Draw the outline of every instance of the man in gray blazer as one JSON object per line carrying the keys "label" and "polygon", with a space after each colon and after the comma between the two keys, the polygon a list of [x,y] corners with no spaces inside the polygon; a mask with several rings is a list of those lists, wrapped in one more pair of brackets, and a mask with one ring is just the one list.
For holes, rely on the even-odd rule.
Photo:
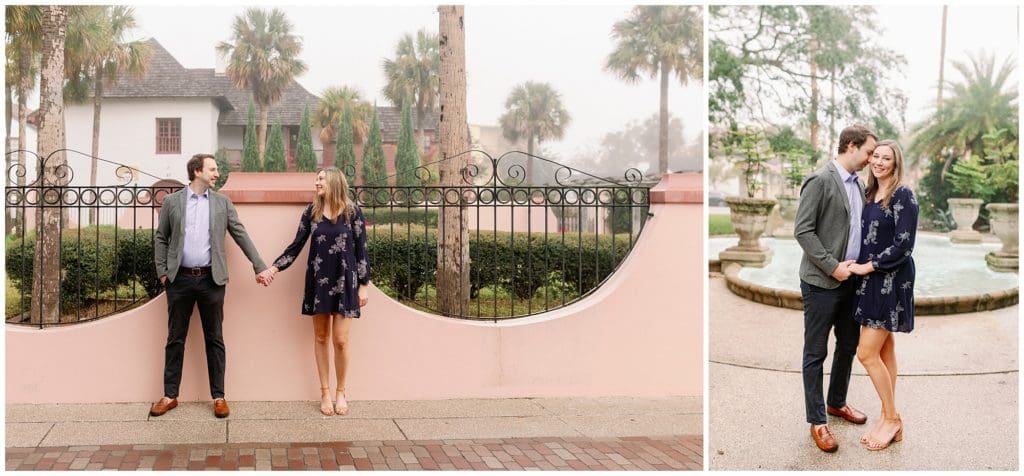
{"label": "man in gray blazer", "polygon": [[[877,142],[876,135],[863,126],[849,126],[841,132],[836,157],[822,168],[806,178],[802,186],[794,230],[795,237],[803,250],[799,271],[804,309],[804,340],[802,370],[807,422],[811,424],[810,432],[817,446],[823,451],[832,452],[838,449],[838,443],[828,427],[826,413],[841,417],[855,424],[866,423],[866,415],[847,404],[846,400],[852,366],[859,338],[859,326],[853,318],[853,304],[857,281],[847,267],[858,258],[861,241],[861,215],[864,205],[864,188],[855,173],[864,168]],[[829,386],[827,408],[823,397],[823,363],[827,356],[828,336],[831,328],[835,328],[836,342]]]}
{"label": "man in gray blazer", "polygon": [[209,381],[215,416],[221,418],[228,417],[229,409],[224,397],[225,347],[222,335],[223,303],[228,278],[224,242],[228,232],[253,264],[257,282],[266,285],[260,273],[267,268],[238,218],[234,205],[227,197],[211,189],[220,175],[213,155],[196,153],[187,163],[189,185],[165,198],[162,204],[155,236],[154,250],[157,273],[166,288],[169,318],[167,342],[165,348],[164,396],[151,407],[150,415],[159,416],[176,407],[189,322],[194,307],[198,305],[205,341]]}

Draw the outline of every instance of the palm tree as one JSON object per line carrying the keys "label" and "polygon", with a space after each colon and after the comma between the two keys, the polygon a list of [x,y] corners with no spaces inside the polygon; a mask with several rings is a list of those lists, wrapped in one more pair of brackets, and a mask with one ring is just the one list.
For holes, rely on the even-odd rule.
{"label": "palm tree", "polygon": [[943,5],[942,14],[940,58],[937,97],[936,104],[937,110],[941,110],[942,106],[944,79],[944,68],[946,48],[946,41],[948,5]]}
{"label": "palm tree", "polygon": [[347,106],[351,110],[353,139],[357,143],[361,143],[365,140],[369,127],[369,122],[372,115],[372,106],[363,100],[359,91],[352,87],[344,85],[339,87],[329,87],[324,90],[312,114],[313,124],[320,128],[320,141],[324,145],[323,154],[324,166],[332,165],[335,158],[338,128],[342,112]]}
{"label": "palm tree", "polygon": [[[439,123],[441,158],[439,170],[441,184],[447,186],[461,185],[469,155],[464,153],[469,144],[466,105],[465,36],[464,7],[460,5],[443,5],[438,7],[440,36],[447,40],[440,45],[439,94],[442,113]],[[457,206],[443,206],[437,235],[438,257],[436,277],[437,307],[439,314],[450,316],[464,316],[468,314],[470,295],[470,273],[468,215],[461,204]]]}
{"label": "palm tree", "polygon": [[700,6],[660,5],[644,5],[634,7],[630,18],[615,23],[611,35],[619,42],[607,59],[606,69],[615,73],[622,79],[630,83],[636,83],[644,74],[654,78],[660,76],[660,121],[659,148],[659,172],[663,174],[668,171],[668,90],[669,78],[673,73],[684,86],[690,79],[703,79],[703,29],[702,10]]}
{"label": "palm tree", "polygon": [[[528,81],[514,87],[505,103],[506,112],[500,117],[499,121],[504,137],[514,142],[525,136],[527,140],[527,152],[534,156],[535,144],[552,139],[561,139],[571,120],[571,116],[562,104],[560,95],[550,84]],[[527,183],[532,183],[532,158],[527,157]]]}
{"label": "palm tree", "polygon": [[[45,166],[40,172],[43,178],[42,185],[47,186],[57,185],[58,179],[57,171],[65,164],[65,155],[60,151],[64,146],[64,105],[63,98],[65,38],[68,19],[68,7],[47,5],[42,8],[41,23],[41,72],[39,106],[40,120],[37,149],[38,155],[46,159]],[[37,230],[33,268],[33,294],[39,293],[40,299],[32,299],[30,314],[32,322],[57,322],[59,318],[59,302],[60,270],[59,261],[61,222],[61,213],[57,209],[38,207],[36,211]]]}
{"label": "palm tree", "polygon": [[[34,85],[35,78],[38,73],[37,62],[42,46],[42,6],[14,5],[7,5],[5,9],[5,15],[6,39],[16,53],[16,59],[15,63],[17,78],[14,88],[14,93],[17,98],[17,112],[18,130],[17,161],[20,166],[24,166],[25,162],[27,110],[27,98]],[[24,177],[18,177],[18,186],[24,186]]]}
{"label": "palm tree", "polygon": [[[93,104],[93,120],[91,154],[90,186],[96,187],[98,161],[103,87],[114,82],[125,73],[139,78],[144,74],[151,52],[147,41],[140,40],[128,42],[124,38],[136,25],[133,8],[126,6],[101,6],[97,7],[86,7],[92,11],[83,17],[96,16],[97,22],[84,26],[80,26],[81,30],[91,29],[91,34],[83,32],[69,36],[94,37],[91,41],[82,41],[77,50],[84,72],[83,79],[87,87],[91,85]],[[90,209],[90,222],[95,222],[96,210]]]}
{"label": "palm tree", "polygon": [[980,153],[983,145],[982,137],[991,130],[1002,129],[1017,130],[1017,104],[1018,92],[1013,81],[1014,61],[1008,57],[999,68],[995,68],[995,57],[983,53],[969,55],[969,62],[953,61],[953,67],[965,78],[960,82],[946,82],[951,96],[917,130],[917,136],[911,146],[918,157],[945,157],[941,175],[943,179],[954,161],[958,159],[969,160],[972,154]]}
{"label": "palm tree", "polygon": [[217,47],[218,53],[229,61],[225,72],[238,89],[250,89],[259,108],[258,144],[259,158],[262,164],[265,150],[269,108],[281,98],[283,91],[295,77],[304,73],[307,69],[305,64],[299,57],[302,47],[301,38],[291,33],[292,25],[281,10],[274,8],[269,12],[255,8],[249,8],[241,15],[235,17],[231,42],[221,42]]}
{"label": "palm tree", "polygon": [[395,48],[395,59],[384,59],[383,68],[387,82],[382,91],[386,99],[396,106],[401,108],[408,100],[415,107],[417,116],[417,135],[420,148],[425,144],[424,114],[436,110],[438,99],[439,75],[440,64],[439,43],[437,34],[428,33],[425,29],[420,29],[416,34],[415,40],[409,32],[402,36]]}

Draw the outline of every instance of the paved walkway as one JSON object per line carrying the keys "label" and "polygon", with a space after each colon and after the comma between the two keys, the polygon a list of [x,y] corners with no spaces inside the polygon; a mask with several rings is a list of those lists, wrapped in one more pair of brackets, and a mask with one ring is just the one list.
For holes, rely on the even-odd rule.
{"label": "paved walkway", "polygon": [[[897,405],[906,425],[904,440],[883,451],[868,452],[857,441],[867,428],[830,417],[829,423],[841,446],[835,454],[822,453],[812,442],[804,413],[801,371],[803,312],[749,302],[730,293],[721,277],[712,277],[709,284],[710,319],[709,326],[709,467],[713,470],[1013,470],[1018,468],[1018,306],[983,313],[918,317],[914,333],[897,335],[897,354],[900,374],[897,386]],[[877,421],[881,406],[870,381],[860,364],[855,362],[848,401],[869,415],[868,426]],[[829,356],[834,348],[834,338],[830,338]],[[826,371],[831,367],[831,358],[825,362]]]}
{"label": "paved walkway", "polygon": [[232,402],[230,418],[215,419],[209,402],[188,402],[158,418],[148,417],[149,403],[33,405],[6,405],[6,469],[258,469],[454,469],[701,470],[702,466],[702,397],[635,398],[613,397],[582,399],[490,399],[427,401],[351,401],[349,416],[324,417],[318,413],[317,402]]}

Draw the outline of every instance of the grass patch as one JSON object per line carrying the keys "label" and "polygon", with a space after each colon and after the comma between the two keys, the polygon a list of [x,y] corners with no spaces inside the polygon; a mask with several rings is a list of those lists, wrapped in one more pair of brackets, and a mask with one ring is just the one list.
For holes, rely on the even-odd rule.
{"label": "grass patch", "polygon": [[[92,319],[126,311],[146,303],[149,299],[144,288],[133,281],[132,285],[121,285],[117,287],[116,296],[114,290],[110,290],[100,293],[98,300],[90,297],[82,306],[62,309],[62,322]],[[5,320],[16,318],[23,313],[25,313],[22,320],[27,321],[27,314],[30,309],[32,296],[28,294],[22,295],[10,278],[5,277]]]}
{"label": "grass patch", "polygon": [[[545,288],[541,289],[530,298],[516,298],[511,291],[503,286],[495,285],[487,286],[480,289],[476,298],[470,299],[467,317],[483,319],[504,318],[534,314],[555,309],[575,300],[578,296],[576,290],[568,290],[566,284],[559,281],[550,287],[560,287],[554,291],[548,290],[547,301],[545,301]],[[437,306],[437,295],[435,287],[431,284],[425,284],[418,291],[414,299],[404,299],[392,292],[385,292],[392,298],[409,307],[429,313],[435,313]],[[390,291],[390,289],[383,288],[381,290]]]}
{"label": "grass patch", "polygon": [[736,234],[729,215],[709,215],[708,220],[708,228],[709,236]]}

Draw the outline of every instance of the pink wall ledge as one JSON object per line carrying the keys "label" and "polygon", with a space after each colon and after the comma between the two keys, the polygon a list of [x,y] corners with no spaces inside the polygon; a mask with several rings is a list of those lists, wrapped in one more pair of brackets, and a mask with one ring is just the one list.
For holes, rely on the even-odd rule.
{"label": "pink wall ledge", "polygon": [[[436,399],[489,397],[643,396],[702,395],[702,211],[699,173],[667,175],[652,193],[651,219],[622,267],[595,293],[577,304],[533,317],[495,323],[454,320],[414,311],[371,288],[370,302],[352,328],[348,388],[351,399]],[[41,330],[11,325],[6,326],[6,402],[11,403],[131,402],[156,400],[162,393],[163,348],[166,337],[166,300],[162,295],[138,309],[93,322]],[[299,314],[304,262],[280,274],[269,289],[255,284],[252,267],[236,245],[228,245],[229,282],[226,294],[224,332],[227,351],[226,396],[230,401],[314,400],[319,394],[313,354],[312,320]],[[273,261],[293,237],[304,202],[310,196],[313,174],[232,174],[225,193],[233,196],[240,217],[267,263]],[[202,333],[197,312],[191,321],[180,395],[183,400],[209,400]]]}

